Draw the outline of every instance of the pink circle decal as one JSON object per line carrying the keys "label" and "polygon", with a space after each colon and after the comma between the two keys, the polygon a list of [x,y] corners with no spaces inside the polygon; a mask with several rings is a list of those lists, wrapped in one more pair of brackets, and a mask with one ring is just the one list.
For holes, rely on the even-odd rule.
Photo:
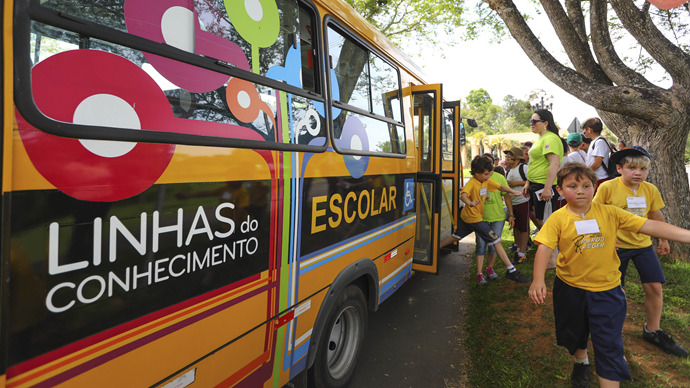
{"label": "pink circle decal", "polygon": [[688,0],[650,0],[650,3],[660,9],[666,9],[666,10],[678,7],[688,2]]}
{"label": "pink circle decal", "polygon": [[[172,112],[166,97],[155,82],[146,73],[133,63],[117,55],[95,50],[75,50],[57,54],[37,64],[32,70],[32,93],[37,107],[45,115],[54,120],[72,123],[79,107],[85,102],[93,109],[100,109],[106,117],[109,106],[99,106],[99,101],[117,101],[121,104],[120,111],[129,111],[128,118],[121,123],[121,127],[135,128],[137,120],[142,130],[152,130],[165,131],[172,121]],[[109,142],[90,141],[91,147],[87,148],[79,139],[61,137],[48,134],[33,127],[17,114],[20,135],[27,152],[35,167],[49,182],[68,195],[82,200],[93,201],[114,201],[137,195],[150,187],[164,172],[173,156],[175,145],[165,144],[110,142],[113,146],[119,146],[121,150],[109,156],[97,151]],[[116,113],[99,123],[103,126],[120,127]],[[91,125],[98,125],[98,118],[86,118]],[[84,113],[78,113],[76,118],[85,117]]]}
{"label": "pink circle decal", "polygon": [[[156,42],[168,44],[186,51],[219,59],[245,70],[250,70],[246,56],[240,47],[233,42],[201,29],[197,12],[193,9],[192,2],[187,0],[125,0],[125,20],[128,32]],[[158,72],[175,85],[192,92],[201,93],[207,92],[220,88],[230,78],[228,75],[176,61],[172,59],[144,52],[145,57]],[[189,12],[180,12],[182,8]]]}

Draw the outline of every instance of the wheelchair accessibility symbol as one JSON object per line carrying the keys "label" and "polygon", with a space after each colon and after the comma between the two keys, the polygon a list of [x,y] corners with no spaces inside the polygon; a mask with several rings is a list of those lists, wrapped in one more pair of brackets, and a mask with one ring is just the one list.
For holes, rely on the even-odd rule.
{"label": "wheelchair accessibility symbol", "polygon": [[404,184],[404,188],[405,192],[404,197],[403,211],[409,210],[413,209],[414,203],[414,179],[405,179]]}

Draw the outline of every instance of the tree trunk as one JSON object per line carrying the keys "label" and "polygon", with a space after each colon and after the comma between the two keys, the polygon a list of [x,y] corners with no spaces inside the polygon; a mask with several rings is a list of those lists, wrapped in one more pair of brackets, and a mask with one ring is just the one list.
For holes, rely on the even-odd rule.
{"label": "tree trunk", "polygon": [[[646,123],[627,117],[603,111],[597,111],[602,119],[614,133],[629,140],[629,145],[637,145],[646,149],[652,155],[650,172],[647,180],[655,185],[659,190],[666,205],[662,210],[667,223],[686,229],[690,229],[690,201],[690,186],[687,172],[683,167],[686,141],[690,124],[690,118],[683,121],[668,122],[663,126],[653,127]],[[675,259],[686,260],[690,257],[690,244],[671,243],[671,257]]]}

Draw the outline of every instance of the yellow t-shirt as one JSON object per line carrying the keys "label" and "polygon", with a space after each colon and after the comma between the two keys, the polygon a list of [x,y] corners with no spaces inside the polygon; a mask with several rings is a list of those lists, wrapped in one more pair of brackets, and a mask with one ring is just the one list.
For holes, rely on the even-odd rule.
{"label": "yellow t-shirt", "polygon": [[480,182],[473,177],[468,182],[463,188],[462,192],[467,193],[469,201],[480,200],[479,204],[473,207],[466,205],[462,208],[461,219],[467,223],[475,223],[483,221],[483,213],[484,203],[488,196],[488,193],[493,192],[499,189],[501,185],[498,183],[490,179],[483,183]]}
{"label": "yellow t-shirt", "polygon": [[[619,270],[620,260],[616,252],[616,234],[619,229],[637,233],[647,220],[615,207],[596,203],[592,203],[589,211],[584,216],[574,214],[564,207],[554,212],[546,221],[535,239],[537,243],[546,245],[554,250],[557,246],[560,251],[558,255],[556,274],[560,279],[570,286],[594,292],[606,291],[620,285],[621,274]],[[578,234],[578,229],[583,230],[582,234]]]}
{"label": "yellow t-shirt", "polygon": [[[659,191],[653,184],[646,182],[642,182],[635,193],[623,183],[620,177],[607,181],[600,185],[594,198],[593,202],[612,205],[644,218],[648,218],[648,212],[662,209],[665,205]],[[617,236],[620,248],[631,249],[645,248],[651,246],[651,237],[647,235],[619,230]],[[644,201],[639,199],[644,197]]]}

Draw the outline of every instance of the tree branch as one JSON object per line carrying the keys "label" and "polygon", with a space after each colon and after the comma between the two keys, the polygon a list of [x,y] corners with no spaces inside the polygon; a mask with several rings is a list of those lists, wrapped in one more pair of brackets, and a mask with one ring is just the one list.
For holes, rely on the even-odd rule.
{"label": "tree branch", "polygon": [[616,13],[626,29],[655,60],[670,74],[674,81],[685,87],[690,86],[690,74],[687,70],[690,66],[690,56],[681,49],[668,40],[657,28],[646,11],[642,11],[637,8],[632,1],[626,0],[610,0],[611,3]]}
{"label": "tree branch", "polygon": [[542,5],[552,24],[560,41],[564,48],[570,60],[578,71],[592,79],[602,84],[612,84],[610,80],[595,61],[589,46],[586,41],[580,40],[577,33],[564,10],[558,0],[542,0]]}
{"label": "tree branch", "polygon": [[491,9],[497,12],[508,28],[511,34],[537,68],[550,80],[557,85],[584,102],[598,109],[623,115],[643,119],[652,119],[658,115],[668,113],[663,110],[670,106],[670,92],[656,88],[652,89],[635,87],[617,87],[598,83],[580,73],[563,65],[547,51],[533,33],[512,1],[508,0],[482,0],[490,5]]}
{"label": "tree branch", "polygon": [[583,42],[588,42],[585,23],[585,19],[582,10],[581,6],[582,0],[566,0],[566,7],[569,18],[579,38]]}
{"label": "tree branch", "polygon": [[396,4],[394,8],[394,13],[391,17],[388,24],[380,29],[382,32],[387,33],[387,32],[393,25],[399,23],[396,20],[399,8],[404,0],[399,0]]}
{"label": "tree branch", "polygon": [[607,11],[608,12],[607,0],[591,0],[590,5],[590,26],[592,41],[592,46],[596,56],[604,72],[618,85],[638,86],[648,88],[654,88],[655,86],[640,74],[635,71],[624,64],[617,54],[614,47],[609,34]]}

